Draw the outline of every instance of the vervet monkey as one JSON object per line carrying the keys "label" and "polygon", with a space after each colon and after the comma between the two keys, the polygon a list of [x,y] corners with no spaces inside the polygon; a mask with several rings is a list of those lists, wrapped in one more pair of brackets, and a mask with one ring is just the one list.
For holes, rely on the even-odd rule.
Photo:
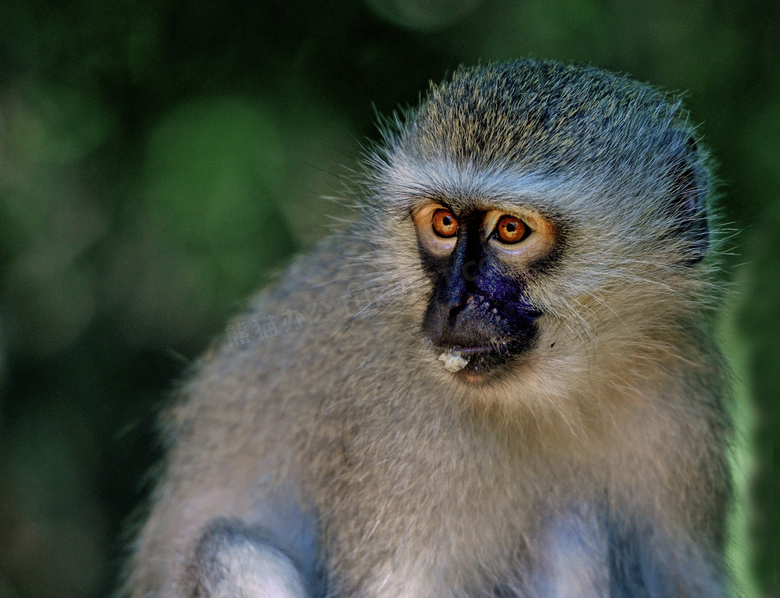
{"label": "vervet monkey", "polygon": [[385,124],[383,146],[369,157],[357,220],[298,260],[232,324],[235,337],[204,356],[167,419],[168,458],[130,567],[126,589],[132,597],[615,597],[725,597],[724,514],[731,493],[726,451],[730,436],[728,371],[709,330],[715,289],[706,202],[711,194],[709,162],[679,101],[640,83],[593,68],[527,60],[457,70],[449,81],[432,88],[418,109]]}

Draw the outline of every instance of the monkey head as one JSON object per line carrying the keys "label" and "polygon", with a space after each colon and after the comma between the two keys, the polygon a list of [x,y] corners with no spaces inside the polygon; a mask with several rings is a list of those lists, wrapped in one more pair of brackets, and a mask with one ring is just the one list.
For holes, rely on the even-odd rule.
{"label": "monkey head", "polygon": [[431,355],[437,355],[451,375],[470,383],[498,382],[508,373],[530,379],[522,363],[542,365],[551,381],[555,364],[571,368],[592,357],[594,346],[590,339],[599,338],[599,355],[619,355],[628,343],[650,343],[656,329],[679,326],[687,304],[679,296],[701,296],[709,238],[705,202],[708,191],[706,156],[697,145],[681,103],[645,85],[592,68],[533,61],[459,69],[448,83],[432,87],[421,107],[386,127],[384,148],[374,156],[370,199],[377,204],[372,225],[378,232],[389,226],[396,232],[378,235],[386,269],[416,283],[408,301],[418,300],[419,330]]}

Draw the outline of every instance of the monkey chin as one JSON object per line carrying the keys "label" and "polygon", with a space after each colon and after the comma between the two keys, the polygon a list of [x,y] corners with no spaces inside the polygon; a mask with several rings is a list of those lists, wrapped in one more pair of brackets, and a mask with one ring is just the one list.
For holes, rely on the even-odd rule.
{"label": "monkey chin", "polygon": [[467,371],[456,374],[457,379],[467,384],[475,386],[487,384],[489,379],[494,378],[489,373],[483,372],[473,372]]}

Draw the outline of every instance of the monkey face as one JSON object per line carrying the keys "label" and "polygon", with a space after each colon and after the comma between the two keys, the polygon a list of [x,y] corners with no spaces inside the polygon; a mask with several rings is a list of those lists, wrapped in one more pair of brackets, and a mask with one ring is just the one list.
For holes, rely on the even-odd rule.
{"label": "monkey face", "polygon": [[499,375],[515,357],[534,347],[538,335],[537,320],[543,312],[528,300],[527,286],[537,272],[554,257],[555,227],[544,217],[529,210],[511,213],[498,209],[455,209],[438,202],[429,202],[412,210],[423,268],[431,280],[432,290],[423,321],[423,331],[435,350],[441,351],[446,368],[472,380]]}
{"label": "monkey face", "polygon": [[[706,156],[693,140],[685,111],[650,89],[589,70],[585,79],[566,69],[550,81],[547,63],[537,63],[521,73],[503,66],[461,71],[451,83],[433,88],[420,108],[388,124],[384,146],[370,158],[368,213],[384,271],[415,282],[398,304],[416,325],[420,322],[423,336],[451,372],[464,381],[521,380],[524,392],[532,375],[552,389],[562,369],[587,371],[595,355],[609,355],[606,339],[616,347],[615,355],[661,329],[674,329],[681,291],[700,297],[707,281],[695,271],[709,248],[706,202],[708,187]],[[403,319],[404,331],[409,331],[410,319]],[[649,318],[647,305],[656,307]]]}

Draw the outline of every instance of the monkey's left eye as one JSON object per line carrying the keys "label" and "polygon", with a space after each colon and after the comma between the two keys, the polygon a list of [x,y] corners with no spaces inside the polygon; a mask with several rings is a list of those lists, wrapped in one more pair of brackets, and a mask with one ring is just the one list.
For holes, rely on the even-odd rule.
{"label": "monkey's left eye", "polygon": [[502,243],[511,244],[517,243],[523,240],[530,234],[531,230],[522,220],[514,216],[508,215],[503,215],[498,222],[495,231],[497,237]]}

